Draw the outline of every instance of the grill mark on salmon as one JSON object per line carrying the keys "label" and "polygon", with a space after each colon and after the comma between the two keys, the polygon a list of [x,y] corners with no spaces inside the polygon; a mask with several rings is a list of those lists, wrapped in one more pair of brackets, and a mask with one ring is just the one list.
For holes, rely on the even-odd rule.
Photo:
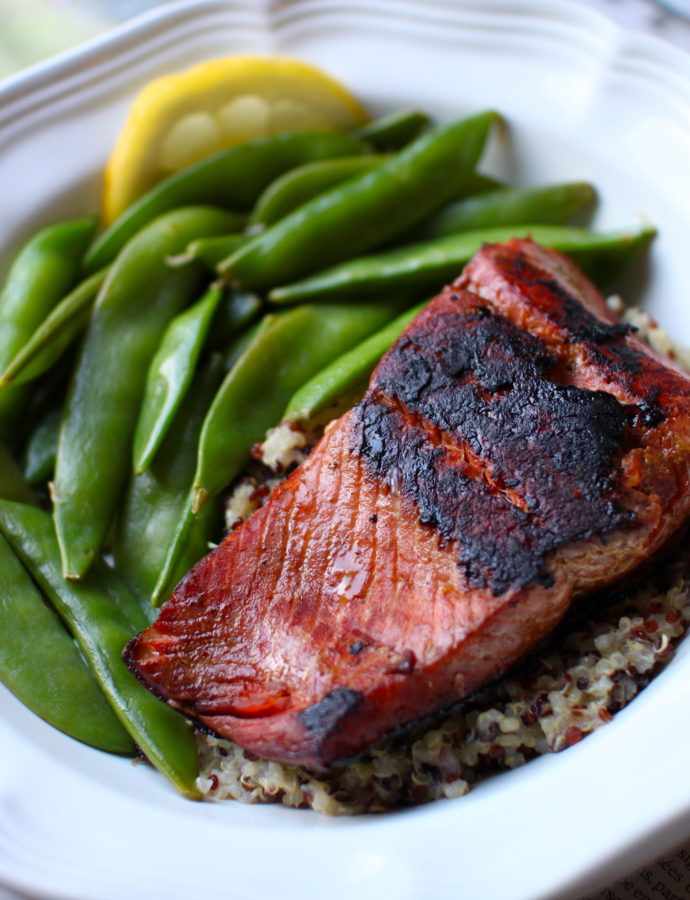
{"label": "grill mark on salmon", "polygon": [[617,581],[658,550],[690,514],[690,379],[674,365],[663,362],[617,323],[594,288],[566,258],[524,240],[482,249],[458,280],[420,314],[378,366],[365,400],[334,423],[304,464],[277,487],[268,501],[187,575],[152,626],[128,644],[124,658],[145,685],[206,728],[231,739],[258,756],[320,769],[354,756],[381,737],[455,703],[498,676],[538,644],[560,622],[574,597]]}
{"label": "grill mark on salmon", "polygon": [[472,259],[454,286],[458,290],[467,290],[489,300],[492,308],[523,329],[538,337],[555,350],[565,362],[574,383],[589,389],[600,389],[611,393],[623,404],[636,405],[644,412],[648,429],[660,423],[673,407],[677,393],[677,376],[686,377],[682,369],[674,363],[650,350],[634,337],[634,328],[619,323],[598,292],[584,276],[562,256],[529,241],[512,241],[505,244],[486,247]]}
{"label": "grill mark on salmon", "polygon": [[[562,332],[567,335],[566,341],[601,345],[633,333],[636,329],[628,323],[603,321],[587,310],[557,278],[548,276],[526,256],[512,253],[502,255],[501,261],[506,278],[521,284],[535,306],[549,311],[551,321],[559,326]],[[633,356],[630,364],[637,365],[637,359]]]}
{"label": "grill mark on salmon", "polygon": [[[548,377],[559,361],[543,342],[492,312],[473,295],[462,291],[442,294],[430,312],[422,314],[377,369],[368,397],[356,408],[360,432],[358,449],[377,476],[400,480],[400,489],[415,500],[422,523],[436,527],[444,544],[455,543],[459,561],[472,588],[488,586],[496,594],[537,581],[549,584],[551,577],[544,569],[545,556],[562,545],[632,525],[635,516],[610,497],[615,484],[615,466],[626,436],[627,411],[611,394],[553,383]],[[478,469],[458,463],[457,454],[452,448],[467,446]],[[602,323],[598,340],[607,328],[610,341],[624,333]],[[586,334],[596,331],[587,324]],[[441,432],[448,436],[445,447]]]}

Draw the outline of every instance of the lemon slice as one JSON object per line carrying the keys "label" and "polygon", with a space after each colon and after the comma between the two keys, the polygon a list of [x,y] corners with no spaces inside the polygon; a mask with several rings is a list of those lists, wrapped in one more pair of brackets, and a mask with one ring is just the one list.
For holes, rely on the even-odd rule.
{"label": "lemon slice", "polygon": [[183,72],[163,77],[148,84],[136,98],[107,165],[104,198],[104,215],[109,223],[135,200],[160,180],[217,151],[260,137],[288,131],[349,130],[369,120],[365,110],[343,85],[313,66],[294,59],[246,56],[239,56],[208,61]]}

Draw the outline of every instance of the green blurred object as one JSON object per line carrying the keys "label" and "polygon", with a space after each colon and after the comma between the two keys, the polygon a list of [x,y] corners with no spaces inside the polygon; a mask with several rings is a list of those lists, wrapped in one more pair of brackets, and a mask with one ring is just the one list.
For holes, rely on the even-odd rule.
{"label": "green blurred object", "polygon": [[153,0],[0,0],[0,77],[6,76],[22,68],[34,64],[98,35],[124,21],[162,4]]}
{"label": "green blurred object", "polygon": [[6,75],[67,49],[110,27],[115,20],[108,16],[101,4],[90,3],[86,5],[78,2],[59,3],[54,0],[23,0],[19,2],[0,2],[0,76]]}

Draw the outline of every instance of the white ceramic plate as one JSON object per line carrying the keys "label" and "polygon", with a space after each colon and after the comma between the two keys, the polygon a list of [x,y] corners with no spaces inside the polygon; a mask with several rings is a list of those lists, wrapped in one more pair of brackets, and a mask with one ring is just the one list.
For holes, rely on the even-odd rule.
{"label": "white ceramic plate", "polygon": [[[650,269],[629,287],[675,335],[690,341],[688,241],[690,221],[690,57],[652,39],[625,33],[589,9],[561,0],[290,0],[272,5],[206,0],[167,7],[91,45],[10,80],[0,92],[0,234],[5,256],[39,224],[96,207],[101,169],[134,91],[153,76],[211,57],[247,50],[293,54],[321,65],[343,80],[376,112],[414,104],[446,119],[491,106],[507,114],[511,139],[494,151],[493,166],[514,182],[591,178],[602,190],[599,224],[619,227],[647,216],[661,228]],[[6,693],[0,694],[0,883],[35,896],[76,900],[186,900],[197,897],[351,900],[466,897],[475,900],[566,900],[642,862],[690,832],[690,783],[686,758],[690,735],[690,645],[685,644],[667,670],[612,723],[570,750],[493,779],[462,799],[386,816],[332,821],[312,813],[237,804],[196,804],[179,798],[153,770],[85,748],[43,725]]]}

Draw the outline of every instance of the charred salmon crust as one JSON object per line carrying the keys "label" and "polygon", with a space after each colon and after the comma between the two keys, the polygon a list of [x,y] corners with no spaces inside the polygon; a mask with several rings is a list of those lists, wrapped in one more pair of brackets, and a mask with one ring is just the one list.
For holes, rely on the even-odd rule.
{"label": "charred salmon crust", "polygon": [[688,452],[690,445],[690,379],[643,346],[630,329],[617,323],[594,288],[567,258],[525,240],[484,247],[457,281],[428,305],[379,364],[364,400],[334,423],[304,463],[276,488],[269,501],[187,574],[153,625],[131,641],[124,653],[128,665],[150,689],[200,724],[259,756],[320,770],[355,755],[385,735],[462,699],[527,655],[562,619],[574,597],[609,586],[654,554],[689,515]]}
{"label": "charred salmon crust", "polygon": [[[444,543],[454,542],[460,565],[470,587],[489,587],[495,595],[539,581],[552,585],[553,575],[543,569],[547,553],[563,545],[630,526],[635,516],[617,502],[612,490],[630,411],[609,394],[550,381],[560,360],[543,343],[490,311],[474,294],[449,293],[438,301],[432,318],[424,317],[392,351],[378,369],[369,395],[357,409],[362,438],[358,448],[378,477],[396,480],[401,491],[416,501],[421,521],[436,528]],[[413,427],[406,426],[410,416],[417,417]]]}

